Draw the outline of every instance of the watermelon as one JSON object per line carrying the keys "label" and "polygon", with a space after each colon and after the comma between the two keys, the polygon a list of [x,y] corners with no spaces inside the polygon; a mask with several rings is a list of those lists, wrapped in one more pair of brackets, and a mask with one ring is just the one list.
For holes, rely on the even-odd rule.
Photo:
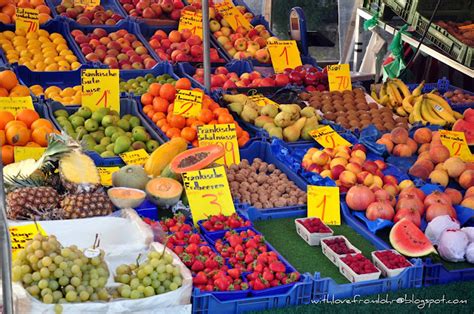
{"label": "watermelon", "polygon": [[400,253],[406,256],[413,257],[419,257],[427,255],[436,251],[429,239],[425,235],[415,224],[408,219],[404,218],[395,224],[392,228],[390,234],[390,241],[393,247]]}

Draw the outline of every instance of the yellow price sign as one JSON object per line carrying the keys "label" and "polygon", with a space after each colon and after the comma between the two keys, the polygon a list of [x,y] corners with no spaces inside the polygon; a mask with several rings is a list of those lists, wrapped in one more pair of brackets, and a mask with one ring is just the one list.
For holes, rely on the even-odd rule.
{"label": "yellow price sign", "polygon": [[274,106],[278,108],[279,106],[279,104],[266,97],[261,94],[255,94],[257,95],[252,95],[247,97],[254,102],[259,106],[263,107],[268,104],[274,105]]}
{"label": "yellow price sign", "polygon": [[112,186],[112,174],[120,170],[120,167],[116,166],[114,167],[97,167],[97,169],[98,169],[101,181],[101,184],[104,186]]}
{"label": "yellow price sign", "polygon": [[11,112],[15,116],[19,110],[28,109],[35,110],[31,96],[26,96],[22,97],[0,97],[0,110],[5,111]]}
{"label": "yellow price sign", "polygon": [[17,30],[22,29],[26,30],[28,32],[35,32],[39,30],[39,12],[37,9],[27,8],[23,8],[17,7],[16,10],[16,17],[15,26]]}
{"label": "yellow price sign", "polygon": [[273,67],[275,73],[282,73],[287,68],[293,69],[297,67],[302,65],[300,54],[295,40],[281,40],[279,41],[272,41],[267,44],[271,58]]}
{"label": "yellow price sign", "polygon": [[247,19],[243,15],[235,6],[230,0],[225,0],[219,3],[215,2],[214,7],[216,10],[225,20],[231,27],[235,32],[240,26],[247,30],[254,28]]}
{"label": "yellow price sign", "polygon": [[325,148],[334,148],[338,146],[346,146],[350,147],[353,145],[341,136],[333,129],[329,126],[325,126],[311,131],[310,130],[309,135],[322,146]]}
{"label": "yellow price sign", "polygon": [[329,225],[341,225],[340,208],[339,187],[335,187],[317,186],[308,185],[307,196],[307,213],[308,217],[316,217],[321,219],[325,223]]}
{"label": "yellow price sign", "polygon": [[464,132],[459,132],[439,129],[441,130],[438,130],[442,144],[450,150],[450,155],[460,157],[463,161],[467,162],[474,161],[474,157],[471,153],[466,140]]}
{"label": "yellow price sign", "polygon": [[207,216],[221,214],[228,216],[235,213],[235,209],[232,197],[230,192],[229,185],[224,167],[220,166],[218,167],[187,172],[182,174],[183,182],[189,202],[195,226],[199,220],[207,219]]}
{"label": "yellow price sign", "polygon": [[119,154],[119,155],[124,162],[128,165],[144,165],[147,160],[148,160],[149,156],[149,154],[144,150],[146,149],[138,149],[140,150],[136,150]]}
{"label": "yellow price sign", "polygon": [[15,260],[17,254],[20,250],[24,248],[27,241],[32,240],[35,235],[39,233],[46,236],[46,232],[43,229],[39,223],[36,224],[30,224],[18,226],[13,226],[9,227],[10,238],[11,242],[12,254],[12,259]]}
{"label": "yellow price sign", "polygon": [[201,147],[209,145],[214,144],[222,146],[225,152],[224,156],[216,160],[216,163],[220,164],[224,164],[228,166],[240,163],[240,156],[238,144],[235,124],[231,123],[232,124],[223,124],[203,125],[198,128],[198,137],[199,147]]}
{"label": "yellow price sign", "polygon": [[178,30],[181,31],[185,29],[187,29],[191,30],[192,34],[199,36],[202,40],[203,37],[202,32],[203,32],[202,25],[202,12],[195,12],[187,10],[182,10],[181,12],[181,16],[179,21]]}
{"label": "yellow price sign", "polygon": [[339,91],[352,90],[352,87],[349,64],[338,64],[336,65],[328,65],[327,70],[328,68],[328,75],[329,87],[330,91]]}
{"label": "yellow price sign", "polygon": [[120,100],[119,77],[119,69],[84,69],[81,73],[82,97],[82,105],[89,107],[93,112],[100,108],[108,108],[116,111],[120,114]]}
{"label": "yellow price sign", "polygon": [[175,97],[173,114],[178,115],[189,118],[190,117],[197,117],[202,109],[203,95],[203,91],[191,90],[184,90],[178,89]]}
{"label": "yellow price sign", "polygon": [[15,146],[14,149],[14,158],[15,162],[19,162],[23,160],[30,159],[39,160],[42,156],[44,152],[47,149],[44,147],[23,147]]}
{"label": "yellow price sign", "polygon": [[100,0],[74,0],[74,6],[81,6],[87,9],[92,9],[96,7],[96,6],[100,6]]}

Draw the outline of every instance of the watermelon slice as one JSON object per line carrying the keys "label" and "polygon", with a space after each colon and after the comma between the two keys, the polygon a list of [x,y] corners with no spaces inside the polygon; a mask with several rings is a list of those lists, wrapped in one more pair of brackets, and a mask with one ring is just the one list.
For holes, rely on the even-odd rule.
{"label": "watermelon slice", "polygon": [[392,228],[390,234],[390,241],[393,247],[400,253],[406,256],[413,257],[419,257],[427,255],[431,253],[436,253],[436,251],[429,239],[425,235],[415,224],[408,219],[404,218],[395,224]]}

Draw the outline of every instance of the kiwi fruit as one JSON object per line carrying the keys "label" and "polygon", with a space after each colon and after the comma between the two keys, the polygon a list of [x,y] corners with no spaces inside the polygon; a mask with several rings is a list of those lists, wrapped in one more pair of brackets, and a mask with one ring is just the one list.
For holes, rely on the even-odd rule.
{"label": "kiwi fruit", "polygon": [[335,113],[329,112],[324,114],[324,118],[329,120],[334,121],[337,117]]}
{"label": "kiwi fruit", "polygon": [[368,106],[370,109],[377,109],[378,107],[378,105],[377,104],[372,102],[373,103],[369,103]]}

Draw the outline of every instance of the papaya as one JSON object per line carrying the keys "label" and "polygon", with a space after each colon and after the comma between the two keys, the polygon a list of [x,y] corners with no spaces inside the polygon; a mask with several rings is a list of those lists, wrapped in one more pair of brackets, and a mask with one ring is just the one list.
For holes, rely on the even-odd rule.
{"label": "papaya", "polygon": [[155,177],[159,176],[163,170],[173,159],[176,156],[180,153],[186,150],[187,146],[187,141],[180,137],[177,137],[172,139],[168,142],[158,147],[150,156],[144,165],[144,169],[146,173],[150,176]]}
{"label": "papaya", "polygon": [[181,174],[186,172],[200,170],[205,168],[212,164],[216,160],[224,156],[225,151],[222,146],[212,144],[207,146],[194,148],[183,152],[179,154],[171,161],[170,165],[170,169],[173,173],[177,174]]}
{"label": "papaya", "polygon": [[147,184],[145,189],[149,200],[155,204],[159,207],[164,207],[166,208],[171,207],[178,203],[181,197],[183,191],[183,187],[179,181],[169,178],[162,177],[158,177],[150,180]]}
{"label": "papaya", "polygon": [[168,164],[162,171],[160,175],[161,177],[165,177],[174,179],[181,182],[182,179],[180,175],[173,172],[170,167],[170,164]]}

